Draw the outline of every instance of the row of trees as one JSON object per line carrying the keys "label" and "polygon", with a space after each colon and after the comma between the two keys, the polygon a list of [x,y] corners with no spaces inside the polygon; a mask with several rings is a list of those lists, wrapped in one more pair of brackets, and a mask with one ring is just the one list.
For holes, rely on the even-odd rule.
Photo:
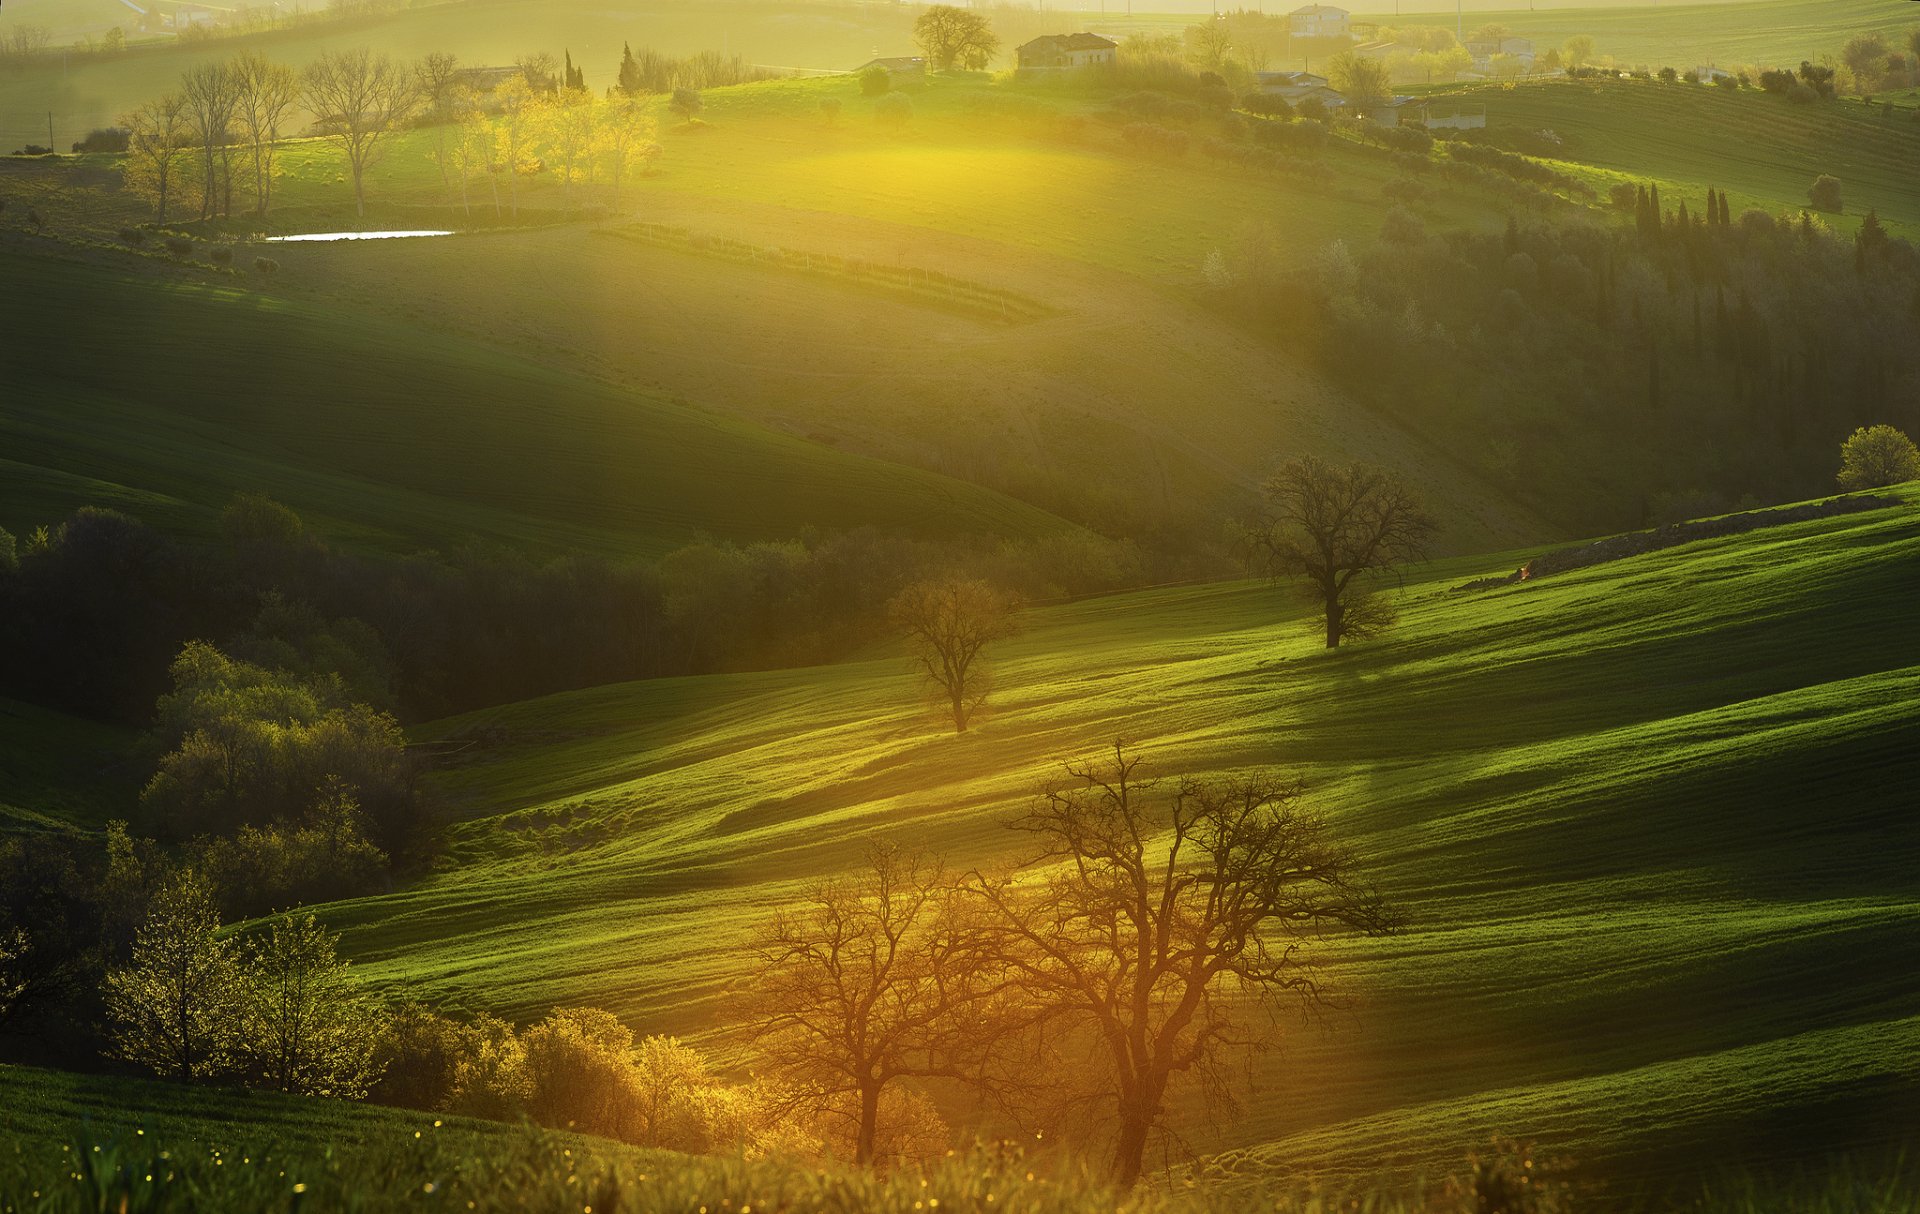
{"label": "row of trees", "polygon": [[1379,249],[1357,253],[1336,244],[1305,269],[1294,269],[1274,242],[1252,231],[1225,253],[1221,290],[1353,389],[1576,531],[1595,533],[1662,520],[1672,508],[1711,513],[1743,499],[1786,500],[1818,494],[1831,485],[1830,451],[1854,427],[1882,422],[1913,429],[1920,356],[1920,254],[1875,222],[1839,239],[1813,215],[1734,214],[1718,191],[1711,207],[1654,199],[1652,190],[1618,200],[1638,213],[1637,225],[1614,225],[1570,215],[1513,222],[1505,233],[1433,234],[1411,213],[1390,214]]}

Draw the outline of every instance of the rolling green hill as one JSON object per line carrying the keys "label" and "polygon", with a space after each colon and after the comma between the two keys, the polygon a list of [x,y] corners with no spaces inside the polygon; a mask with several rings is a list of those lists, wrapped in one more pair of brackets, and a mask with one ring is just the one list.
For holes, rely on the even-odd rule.
{"label": "rolling green hill", "polygon": [[1846,230],[1873,208],[1895,233],[1913,237],[1920,229],[1920,124],[1911,105],[1890,116],[1852,100],[1799,106],[1767,93],[1643,80],[1550,80],[1514,86],[1474,85],[1442,90],[1447,99],[1485,107],[1490,127],[1526,131],[1551,130],[1564,139],[1564,160],[1609,171],[1604,179],[1594,178],[1603,198],[1608,180],[1659,180],[1669,208],[1685,197],[1698,209],[1709,186],[1729,191],[1735,212],[1753,206],[1771,212],[1805,209],[1808,189],[1817,175],[1830,174],[1842,180],[1847,212],[1825,218]]}
{"label": "rolling green hill", "polygon": [[159,526],[202,530],[236,490],[268,491],[347,535],[378,545],[415,548],[475,536],[534,547],[648,553],[670,549],[698,532],[739,540],[794,536],[804,527],[841,528],[871,523],[941,534],[1028,535],[1065,526],[1040,511],[952,478],[863,458],[505,355],[479,343],[257,294],[30,258],[9,258],[0,311],[10,398],[0,420],[0,516],[16,533],[85,504],[121,506]]}
{"label": "rolling green hill", "polygon": [[1905,611],[1920,587],[1920,503],[1910,489],[1898,507],[1713,540],[1483,593],[1450,589],[1468,577],[1512,568],[1521,555],[1457,561],[1424,571],[1408,590],[1396,638],[1327,655],[1285,596],[1253,584],[1160,590],[1041,610],[1001,658],[994,719],[956,738],[916,704],[903,662],[888,654],[834,668],[610,686],[442,722],[421,735],[477,742],[435,779],[460,814],[446,871],[409,890],[325,910],[368,976],[450,1004],[527,1016],[553,1004],[604,1004],[644,1030],[680,1033],[738,1052],[728,1009],[751,928],[803,883],[852,863],[865,839],[884,835],[971,864],[1008,856],[1003,822],[1061,758],[1129,737],[1167,773],[1222,772],[1275,763],[1297,772],[1411,916],[1405,936],[1339,946],[1326,975],[1352,998],[1319,1027],[1290,1024],[1242,1117],[1200,1140],[1228,1170],[1355,1169],[1439,1163],[1495,1130],[1532,1135],[1583,1160],[1648,1168],[1875,1143],[1915,1114],[1920,1001],[1907,977],[1920,961],[1920,844],[1910,794],[1920,776],[1920,656]]}

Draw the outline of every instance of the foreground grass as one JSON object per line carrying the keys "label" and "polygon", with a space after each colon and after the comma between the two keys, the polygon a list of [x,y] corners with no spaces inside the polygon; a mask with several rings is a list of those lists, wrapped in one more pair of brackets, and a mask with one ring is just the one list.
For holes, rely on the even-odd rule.
{"label": "foreground grass", "polygon": [[[1893,1214],[1920,1209],[1920,1171],[1902,1161],[1839,1159],[1787,1172],[1723,1171],[1703,1180],[1651,1191],[1628,1177],[1574,1180],[1528,1153],[1483,1147],[1435,1179],[1314,1182],[1172,1174],[1151,1177],[1133,1194],[1122,1194],[1052,1154],[1032,1155],[1010,1144],[983,1147],[882,1176],[815,1161],[684,1156],[559,1133],[315,1099],[183,1087],[151,1081],[84,1077],[0,1065],[0,1214],[331,1211],[526,1211],[532,1214],[787,1214],[933,1214],[1194,1214],[1262,1209],[1282,1214],[1554,1214],[1680,1210],[1709,1214]],[[1501,1204],[1502,1180],[1532,1171],[1545,1184],[1532,1201]]]}

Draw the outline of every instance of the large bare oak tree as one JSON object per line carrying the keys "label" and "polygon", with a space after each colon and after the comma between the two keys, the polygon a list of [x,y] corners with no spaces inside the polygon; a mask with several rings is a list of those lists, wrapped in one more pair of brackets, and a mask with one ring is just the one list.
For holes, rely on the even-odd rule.
{"label": "large bare oak tree", "polygon": [[975,875],[967,884],[978,908],[970,918],[968,950],[976,970],[998,970],[998,986],[1028,1008],[1028,1028],[1075,1036],[1104,1068],[1104,1095],[1117,1121],[1111,1172],[1122,1186],[1138,1180],[1150,1135],[1165,1113],[1169,1084],[1192,1072],[1206,1073],[1234,1048],[1253,1040],[1235,1009],[1288,996],[1316,1000],[1323,992],[1309,964],[1312,938],[1329,927],[1385,934],[1397,926],[1394,916],[1359,875],[1354,858],[1302,804],[1299,785],[1272,772],[1216,782],[1181,780],[1163,795],[1141,776],[1142,759],[1118,743],[1105,761],[1067,764],[1065,780],[1044,792],[1029,813],[1013,825],[1033,836],[1033,849],[1014,876]]}
{"label": "large bare oak tree", "polygon": [[375,163],[385,136],[398,127],[413,109],[418,96],[415,72],[365,48],[327,53],[308,67],[304,79],[306,102],[325,130],[339,139],[346,154],[354,188],[357,215],[365,216],[365,172]]}

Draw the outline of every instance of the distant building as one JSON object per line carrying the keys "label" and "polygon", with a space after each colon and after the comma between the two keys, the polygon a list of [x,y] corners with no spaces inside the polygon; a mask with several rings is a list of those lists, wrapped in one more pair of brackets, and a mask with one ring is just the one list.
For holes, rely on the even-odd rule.
{"label": "distant building", "polygon": [[1337,38],[1350,36],[1350,14],[1348,10],[1320,4],[1309,4],[1293,11],[1289,16],[1289,27],[1292,37],[1315,38]]}
{"label": "distant building", "polygon": [[1493,62],[1496,57],[1506,56],[1518,61],[1522,71],[1531,72],[1534,66],[1535,52],[1533,40],[1521,37],[1508,36],[1496,39],[1470,39],[1463,45],[1473,60],[1473,70],[1483,74],[1493,71]]}
{"label": "distant building", "polygon": [[1118,43],[1090,32],[1037,37],[1015,49],[1017,67],[1022,70],[1073,70],[1117,62]]}
{"label": "distant building", "polygon": [[1263,92],[1276,93],[1283,89],[1312,87],[1327,88],[1329,83],[1326,77],[1303,71],[1263,71],[1255,73],[1256,81]]}
{"label": "distant building", "polygon": [[1405,52],[1410,53],[1412,49],[1392,40],[1377,40],[1356,45],[1353,49],[1353,53],[1360,57],[1380,60],[1384,61],[1394,54]]}
{"label": "distant building", "polygon": [[1459,107],[1443,110],[1437,109],[1430,101],[1423,109],[1420,119],[1421,125],[1430,130],[1447,129],[1484,129],[1487,123],[1485,106],[1471,107]]}
{"label": "distant building", "polygon": [[229,14],[229,10],[217,9],[203,5],[182,2],[161,14],[162,27],[177,30],[212,27]]}
{"label": "distant building", "polygon": [[916,56],[877,57],[853,69],[853,74],[861,74],[874,67],[884,68],[896,77],[920,78],[926,74],[926,63],[923,57]]}
{"label": "distant building", "polygon": [[1716,83],[1722,80],[1735,79],[1734,73],[1709,65],[1694,67],[1692,72],[1696,79],[1703,83]]}
{"label": "distant building", "polygon": [[1425,103],[1418,98],[1401,95],[1368,107],[1365,111],[1365,116],[1382,126],[1425,126]]}

